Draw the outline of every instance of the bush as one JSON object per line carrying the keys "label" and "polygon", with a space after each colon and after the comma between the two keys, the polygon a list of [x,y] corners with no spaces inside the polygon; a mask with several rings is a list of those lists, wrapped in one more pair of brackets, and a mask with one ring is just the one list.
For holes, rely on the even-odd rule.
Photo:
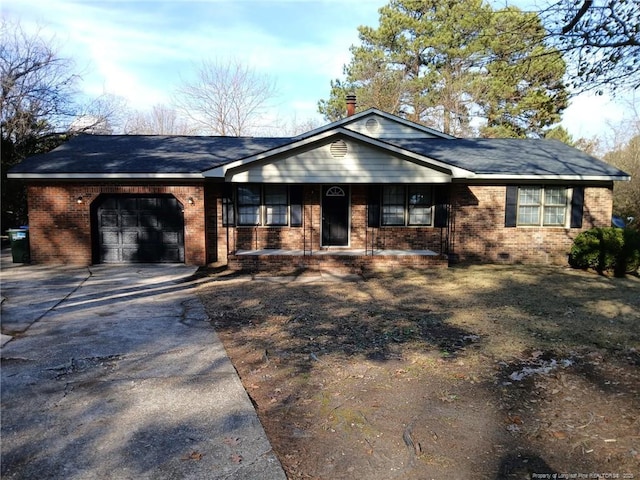
{"label": "bush", "polygon": [[636,272],[640,264],[640,232],[634,229],[628,228],[623,229],[612,227],[594,228],[580,234],[575,238],[570,253],[569,262],[572,267],[585,269],[592,268],[601,273],[612,270],[615,276],[621,277],[628,273]]}

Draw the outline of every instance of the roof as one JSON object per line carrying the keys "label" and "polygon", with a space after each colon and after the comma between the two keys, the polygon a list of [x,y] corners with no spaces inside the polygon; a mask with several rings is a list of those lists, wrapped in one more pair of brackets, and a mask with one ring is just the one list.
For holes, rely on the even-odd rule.
{"label": "roof", "polygon": [[288,138],[212,137],[201,136],[95,135],[82,134],[72,139],[48,153],[29,157],[11,170],[11,177],[86,175],[122,175],[188,176],[201,177],[202,171],[251,155],[267,151],[292,141]]}
{"label": "roof", "polygon": [[628,180],[629,176],[624,172],[557,140],[517,139],[458,139],[443,134],[436,138],[426,138],[423,134],[436,132],[419,125],[415,126],[416,138],[377,138],[349,130],[349,123],[366,115],[375,114],[403,125],[415,124],[386,113],[372,109],[296,137],[268,137],[264,138],[244,137],[117,135],[78,135],[49,153],[28,158],[10,171],[9,178],[38,179],[139,179],[224,177],[226,169],[239,165],[249,165],[253,162],[274,160],[290,154],[303,147],[309,147],[340,138],[349,138],[390,154],[449,171],[452,179],[469,180],[527,180],[550,179],[580,181],[599,181]]}
{"label": "roof", "polygon": [[306,138],[326,131],[343,127],[348,128],[349,124],[355,123],[362,118],[368,117],[372,115],[388,119],[395,123],[407,126],[417,131],[421,131],[439,138],[454,139],[455,137],[436,130],[426,126],[415,123],[405,119],[374,108],[370,108],[343,118],[331,123],[312,130],[299,135],[295,138]]}
{"label": "roof", "polygon": [[552,176],[575,177],[617,177],[621,180],[628,176],[626,173],[604,162],[558,140],[528,139],[483,139],[460,139],[448,140],[434,139],[427,141],[408,139],[387,139],[388,143],[460,168],[472,171],[477,176],[498,176],[502,177],[515,176],[545,177]]}

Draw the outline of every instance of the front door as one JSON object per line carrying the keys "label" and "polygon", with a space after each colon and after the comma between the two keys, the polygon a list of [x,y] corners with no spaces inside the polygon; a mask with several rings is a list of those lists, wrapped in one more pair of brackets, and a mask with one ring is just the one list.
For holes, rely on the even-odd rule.
{"label": "front door", "polygon": [[322,246],[348,246],[349,242],[349,214],[350,216],[348,187],[340,186],[324,186],[322,190]]}

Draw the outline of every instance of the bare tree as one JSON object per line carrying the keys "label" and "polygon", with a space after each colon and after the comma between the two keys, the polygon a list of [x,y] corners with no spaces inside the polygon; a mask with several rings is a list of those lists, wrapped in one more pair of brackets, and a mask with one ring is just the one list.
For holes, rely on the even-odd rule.
{"label": "bare tree", "polygon": [[75,118],[69,127],[69,131],[74,133],[105,134],[111,134],[123,130],[123,123],[126,116],[127,108],[127,101],[122,97],[104,92],[104,93],[96,98],[79,107]]}
{"label": "bare tree", "polygon": [[276,96],[276,86],[273,80],[236,60],[214,61],[202,61],[196,79],[192,81],[184,81],[177,91],[175,97],[175,104],[185,115],[197,124],[202,132],[208,134],[235,136],[248,135],[259,128],[269,102]]}
{"label": "bare tree", "polygon": [[19,23],[3,18],[0,31],[0,110],[2,189],[2,227],[6,228],[26,221],[26,203],[24,187],[14,182],[7,182],[7,171],[28,155],[47,151],[58,145],[63,139],[58,133],[73,113],[73,97],[78,76],[73,71],[74,66],[71,60],[60,57],[52,46],[52,40],[43,38],[40,31],[30,35],[24,31]]}
{"label": "bare tree", "polygon": [[2,138],[18,145],[25,138],[46,134],[62,126],[67,117],[73,114],[73,96],[76,92],[74,87],[79,77],[73,73],[74,63],[69,59],[59,57],[53,47],[51,39],[44,40],[39,31],[32,35],[26,33],[19,24],[3,19],[0,37],[0,77],[1,86],[0,101]]}
{"label": "bare tree", "polygon": [[604,89],[614,91],[640,88],[640,3],[634,0],[548,0],[547,6],[541,9],[539,13],[549,33],[548,40],[562,52],[567,63],[572,86],[579,91]]}
{"label": "bare tree", "polygon": [[194,133],[194,127],[190,126],[184,119],[180,118],[177,111],[165,105],[159,104],[152,107],[150,111],[143,112],[139,111],[135,112],[125,121],[124,130],[124,134],[153,135],[188,135]]}
{"label": "bare tree", "polygon": [[631,220],[631,225],[640,230],[640,103],[634,99],[630,101],[628,110],[629,114],[624,120],[615,125],[610,125],[612,135],[608,142],[610,146],[608,151],[604,156],[604,160],[614,165],[629,174],[632,179],[628,182],[616,182],[613,195],[614,205],[614,213],[622,217],[627,221]]}

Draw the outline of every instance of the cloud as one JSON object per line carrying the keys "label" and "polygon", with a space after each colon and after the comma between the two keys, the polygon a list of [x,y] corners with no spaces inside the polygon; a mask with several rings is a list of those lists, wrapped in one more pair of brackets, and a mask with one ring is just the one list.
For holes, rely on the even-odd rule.
{"label": "cloud", "polygon": [[314,104],[329,92],[329,80],[342,76],[342,68],[350,59],[349,47],[357,41],[357,25],[377,22],[378,0],[338,1],[292,1],[124,2],[109,1],[100,3],[65,0],[4,0],[3,9],[21,18],[24,25],[43,24],[62,44],[61,55],[74,58],[83,71],[85,93],[90,96],[107,92],[127,98],[134,108],[149,107],[156,103],[167,102],[181,78],[193,78],[197,64],[206,59],[233,57],[272,77],[286,90],[283,101],[290,99],[298,104]]}
{"label": "cloud", "polygon": [[607,95],[583,94],[573,98],[570,105],[563,114],[563,125],[575,139],[582,138],[591,138],[596,136],[601,137],[611,127],[616,126],[625,116],[627,109],[624,104],[628,100],[622,99],[615,100]]}

